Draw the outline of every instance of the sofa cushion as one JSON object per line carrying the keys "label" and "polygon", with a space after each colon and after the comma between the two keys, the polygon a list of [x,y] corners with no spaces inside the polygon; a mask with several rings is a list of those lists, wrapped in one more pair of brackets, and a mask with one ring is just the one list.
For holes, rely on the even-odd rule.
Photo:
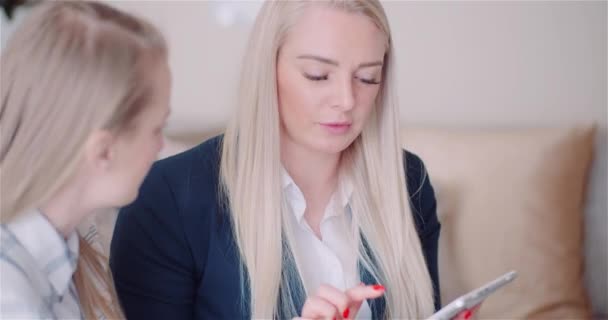
{"label": "sofa cushion", "polygon": [[479,315],[483,319],[585,319],[590,317],[589,303],[583,283],[583,210],[588,171],[592,157],[594,127],[558,129],[466,130],[434,129],[407,129],[402,132],[404,146],[419,155],[426,165],[438,198],[438,212],[442,225],[439,256],[442,299],[444,304],[510,270],[518,270],[519,276],[515,282],[497,292],[484,303]]}

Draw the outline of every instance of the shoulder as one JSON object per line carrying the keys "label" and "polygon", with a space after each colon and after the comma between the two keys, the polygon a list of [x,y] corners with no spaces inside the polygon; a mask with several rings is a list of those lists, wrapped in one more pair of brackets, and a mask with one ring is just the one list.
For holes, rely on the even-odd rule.
{"label": "shoulder", "polygon": [[199,212],[198,208],[214,206],[216,202],[219,179],[219,161],[221,153],[221,146],[222,136],[216,136],[186,151],[154,163],[148,174],[141,185],[138,196],[134,203],[124,208],[121,212],[121,216],[126,216],[131,214],[140,215],[144,211],[153,211],[164,218],[160,220],[186,218],[193,211]]}
{"label": "shoulder", "polygon": [[213,171],[219,169],[219,163],[221,155],[222,142],[223,136],[219,135],[208,140],[188,150],[170,157],[157,161],[150,170],[149,176],[162,175],[176,177],[177,179],[181,178],[185,175],[198,175],[208,173],[213,173]]}
{"label": "shoulder", "polygon": [[204,249],[209,241],[209,229],[220,209],[218,200],[219,180],[219,161],[221,153],[221,135],[204,142],[197,146],[184,152],[156,162],[141,185],[138,196],[134,202],[121,209],[116,222],[111,247],[111,262],[118,266],[119,256],[124,260],[133,256],[130,248],[141,251],[146,250],[155,252],[159,249],[170,253],[176,265],[190,260],[190,248],[201,249],[194,252],[204,256]]}
{"label": "shoulder", "polygon": [[[110,263],[120,295],[132,297],[133,293],[125,288],[135,285],[152,290],[150,294],[167,295],[164,299],[171,301],[190,298],[189,283],[192,278],[200,277],[205,269],[209,247],[213,241],[211,237],[211,227],[215,225],[216,218],[221,212],[218,204],[219,164],[222,137],[218,136],[206,141],[195,147],[179,154],[156,162],[143,182],[136,200],[120,210],[114,230],[110,253]],[[152,270],[155,274],[154,279],[150,278]]]}
{"label": "shoulder", "polygon": [[193,160],[196,161],[211,162],[219,160],[221,153],[223,135],[219,135],[209,139],[190,149],[167,158],[157,161],[157,165],[169,170],[178,168],[190,164]]}
{"label": "shoulder", "polygon": [[170,157],[155,162],[144,180],[140,189],[140,194],[137,200],[147,200],[146,198],[152,197],[157,201],[161,199],[174,201],[179,206],[190,197],[183,198],[191,190],[195,190],[206,189],[207,186],[215,189],[219,181],[219,169],[223,136],[216,136],[188,150]]}
{"label": "shoulder", "polygon": [[422,160],[419,156],[407,150],[403,150],[404,167],[406,174],[406,181],[408,185],[408,189],[411,195],[414,196],[417,190],[424,185],[424,181],[427,177],[426,169]]}
{"label": "shoulder", "polygon": [[404,167],[406,178],[406,182],[409,195],[411,209],[414,216],[417,228],[419,233],[423,233],[429,223],[434,224],[437,220],[435,192],[431,182],[431,178],[428,173],[422,159],[411,151],[403,150]]}

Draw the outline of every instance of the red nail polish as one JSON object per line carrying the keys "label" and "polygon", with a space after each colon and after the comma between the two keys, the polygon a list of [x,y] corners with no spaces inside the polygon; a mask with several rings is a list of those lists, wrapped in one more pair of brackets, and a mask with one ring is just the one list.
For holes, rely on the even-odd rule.
{"label": "red nail polish", "polygon": [[381,285],[375,285],[374,284],[373,289],[379,291],[384,291],[385,289],[385,287]]}
{"label": "red nail polish", "polygon": [[345,309],[343,313],[343,317],[344,319],[348,318],[350,311],[348,308],[346,309]]}
{"label": "red nail polish", "polygon": [[464,314],[464,319],[467,320],[471,318],[472,314],[473,313],[469,310],[466,310]]}

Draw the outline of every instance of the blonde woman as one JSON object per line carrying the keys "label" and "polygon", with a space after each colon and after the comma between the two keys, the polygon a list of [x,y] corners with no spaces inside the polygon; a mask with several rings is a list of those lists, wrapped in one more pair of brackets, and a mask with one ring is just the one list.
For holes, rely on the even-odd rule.
{"label": "blonde woman", "polygon": [[115,229],[110,260],[118,292],[128,317],[135,319],[285,319],[299,316],[310,319],[375,318],[423,319],[440,306],[437,270],[437,245],[440,229],[433,190],[420,158],[400,148],[398,110],[394,97],[394,59],[388,22],[379,0],[334,1],[269,1],[264,4],[252,31],[243,64],[237,115],[223,136],[213,138],[190,150],[155,164],[143,185],[138,200],[122,210]]}
{"label": "blonde woman", "polygon": [[3,51],[1,59],[0,142],[1,216],[0,271],[2,275],[0,287],[0,319],[66,319],[123,318],[113,287],[105,258],[78,235],[75,229],[80,222],[98,209],[122,206],[134,200],[141,182],[162,146],[161,131],[169,111],[170,75],[167,63],[167,51],[164,40],[154,27],[138,19],[99,3],[74,1],[49,1],[34,10],[18,28]]}

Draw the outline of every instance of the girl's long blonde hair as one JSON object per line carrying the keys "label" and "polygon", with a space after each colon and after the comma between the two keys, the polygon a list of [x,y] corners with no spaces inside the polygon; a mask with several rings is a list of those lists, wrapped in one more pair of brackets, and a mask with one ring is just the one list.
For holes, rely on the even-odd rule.
{"label": "girl's long blonde hair", "polygon": [[[154,27],[144,21],[100,3],[80,1],[49,1],[34,9],[15,31],[2,53],[0,75],[0,175],[2,198],[0,209],[0,221],[5,224],[15,216],[39,207],[61,188],[74,173],[82,146],[94,129],[109,129],[121,135],[146,105],[152,86],[148,71],[166,58],[167,51],[164,39]],[[90,320],[102,314],[109,319],[123,318],[114,289],[106,258],[81,238],[79,259],[74,278],[84,315]]]}
{"label": "girl's long blonde hair", "polygon": [[[290,254],[282,245],[285,241],[289,249],[293,236],[287,224],[287,211],[280,181],[279,119],[276,69],[277,55],[291,26],[309,5],[323,5],[368,17],[386,36],[386,51],[383,73],[383,83],[373,112],[361,134],[342,155],[342,169],[353,182],[354,190],[350,204],[353,216],[354,229],[360,231],[362,237],[357,237],[360,259],[375,278],[387,288],[385,318],[400,318],[417,319],[429,316],[433,311],[433,289],[411,212],[405,178],[404,159],[399,138],[399,119],[393,79],[394,61],[390,30],[385,13],[379,0],[343,0],[313,1],[301,0],[297,1],[267,1],[261,9],[251,33],[242,68],[237,114],[224,135],[221,165],[221,173],[223,192],[231,213],[234,233],[243,263],[243,297],[250,296],[251,315],[255,318],[269,318],[281,315],[297,315],[289,286],[297,275],[286,274],[282,269],[284,256]],[[364,240],[369,245],[370,251],[364,249]]]}

